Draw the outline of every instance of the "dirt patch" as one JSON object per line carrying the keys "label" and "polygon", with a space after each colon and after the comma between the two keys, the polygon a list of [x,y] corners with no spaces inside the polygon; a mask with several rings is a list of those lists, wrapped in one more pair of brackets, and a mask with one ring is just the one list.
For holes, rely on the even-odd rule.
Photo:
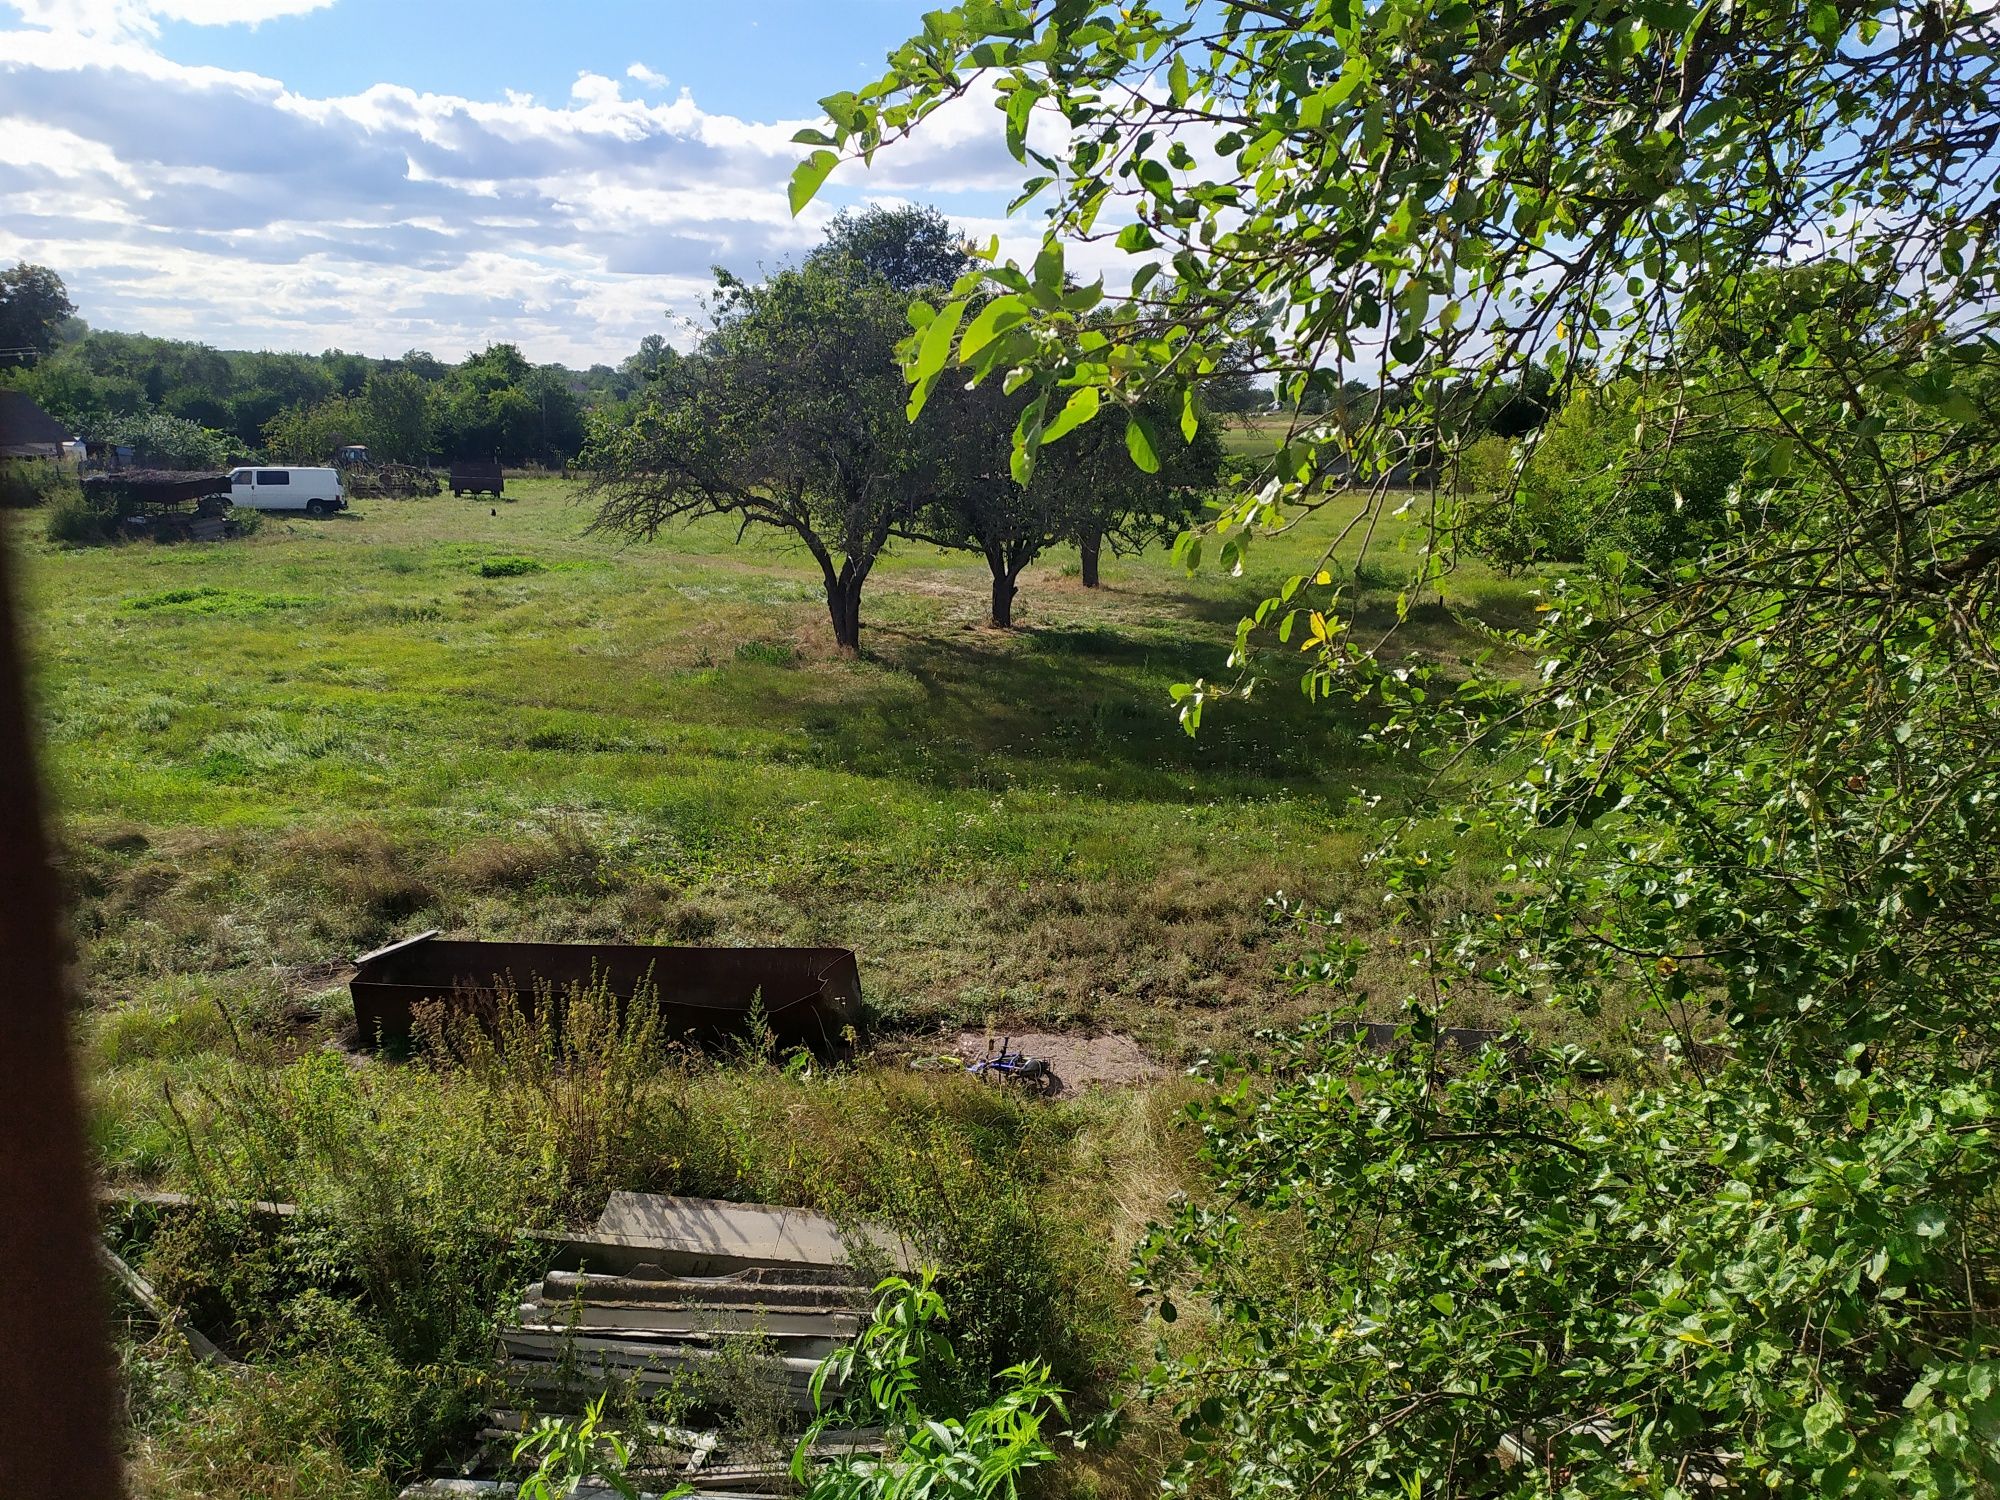
{"label": "dirt patch", "polygon": [[1008,1050],[1047,1060],[1055,1081],[1050,1093],[1061,1094],[1098,1086],[1135,1084],[1163,1076],[1166,1068],[1146,1055],[1131,1035],[1113,1034],[1093,1037],[1040,1033],[1014,1034],[1008,1037],[967,1030],[957,1035],[956,1051],[969,1062],[999,1051],[1004,1040]]}

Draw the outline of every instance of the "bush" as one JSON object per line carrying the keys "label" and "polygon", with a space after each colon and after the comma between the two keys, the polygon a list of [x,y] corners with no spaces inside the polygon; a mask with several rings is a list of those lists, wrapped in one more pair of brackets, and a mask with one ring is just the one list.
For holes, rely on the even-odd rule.
{"label": "bush", "polygon": [[67,471],[56,463],[40,460],[0,460],[0,508],[29,508],[43,504],[52,496],[76,488]]}
{"label": "bush", "polygon": [[959,1500],[1018,1492],[1019,1475],[1054,1461],[1057,1456],[1041,1433],[1045,1422],[1067,1417],[1063,1388],[1051,1379],[1047,1364],[1026,1363],[1007,1369],[956,1410],[968,1412],[961,1420],[925,1397],[941,1372],[957,1368],[957,1353],[939,1326],[946,1321],[945,1305],[927,1274],[918,1285],[896,1277],[883,1282],[875,1315],[856,1343],[823,1361],[814,1388],[838,1373],[859,1410],[859,1425],[881,1425],[893,1445],[890,1458],[847,1457],[812,1472],[811,1446],[829,1424],[824,1417],[797,1447],[792,1472],[814,1500],[873,1500],[917,1494]]}
{"label": "bush", "polygon": [[[230,1464],[356,1471],[384,1482],[433,1465],[464,1444],[491,1398],[489,1375],[498,1311],[545,1257],[544,1247],[504,1232],[549,1222],[530,1202],[507,1141],[490,1135],[479,1112],[437,1104],[449,1082],[417,1065],[407,1075],[361,1074],[334,1053],[314,1053],[276,1072],[236,1065],[163,1097],[180,1179],[202,1190],[203,1204],[154,1235],[143,1262],[161,1294],[255,1365],[250,1375],[149,1410],[135,1401],[134,1426],[153,1437],[155,1463],[199,1458],[206,1431],[240,1429]],[[267,1197],[299,1205],[286,1219],[259,1218],[229,1205]],[[192,1493],[271,1493],[248,1485]]]}
{"label": "bush", "polygon": [[1514,484],[1516,459],[1514,442],[1506,438],[1488,435],[1466,444],[1456,455],[1455,481],[1454,487],[1459,494],[1504,494]]}
{"label": "bush", "polygon": [[503,989],[419,1008],[416,1033],[429,1056],[462,1072],[494,1137],[513,1141],[534,1164],[533,1192],[563,1215],[583,1216],[601,1207],[614,1189],[650,1178],[654,1164],[687,1117],[684,1074],[661,1034],[659,995],[649,983],[624,1000],[601,981],[557,991],[545,984],[527,997]]}
{"label": "bush", "polygon": [[123,420],[111,433],[116,443],[132,446],[138,464],[166,469],[200,471],[226,468],[240,445],[227,434],[163,412],[152,412]]}
{"label": "bush", "polygon": [[[1226,1210],[1184,1205],[1150,1240],[1141,1264],[1166,1319],[1183,1296],[1214,1311],[1213,1336],[1150,1375],[1190,1439],[1194,1470],[1244,1497],[1369,1493],[1369,1476],[1393,1473],[1427,1494],[1987,1494],[2000,1475],[2000,1396],[1989,1290],[1967,1241],[1996,1183],[1989,1095],[1961,1086],[1844,1070],[1842,1114],[1802,1115],[1797,1087],[1739,1063],[1706,1087],[1692,1079],[1615,1095],[1594,1087],[1572,1058],[1515,1044],[1451,1064],[1415,1015],[1406,1053],[1383,1057],[1332,1027],[1302,1039],[1264,1075],[1199,1111]],[[1683,1476],[1673,1489],[1634,1482],[1647,1474]]]}
{"label": "bush", "polygon": [[72,486],[56,491],[47,508],[45,533],[50,541],[69,546],[91,546],[108,541],[115,535],[117,520],[116,508],[92,499],[79,487]]}
{"label": "bush", "polygon": [[1728,523],[1728,495],[1742,473],[1742,456],[1734,440],[1706,434],[1697,420],[1671,445],[1640,442],[1636,411],[1644,392],[1630,382],[1580,390],[1544,430],[1517,479],[1487,446],[1494,438],[1472,445],[1459,487],[1462,492],[1490,491],[1497,501],[1474,511],[1470,529],[1473,545],[1509,570],[1551,562],[1582,562],[1622,554],[1647,570],[1663,570],[1702,553],[1722,538]]}

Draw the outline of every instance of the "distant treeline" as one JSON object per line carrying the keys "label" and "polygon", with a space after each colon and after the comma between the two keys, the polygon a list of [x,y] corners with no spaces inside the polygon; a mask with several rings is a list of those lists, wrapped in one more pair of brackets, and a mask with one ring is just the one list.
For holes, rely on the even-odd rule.
{"label": "distant treeline", "polygon": [[451,365],[419,349],[385,360],[334,350],[315,355],[219,350],[200,343],[91,329],[73,317],[55,329],[49,352],[23,367],[0,370],[0,384],[22,391],[85,439],[132,444],[153,460],[179,465],[223,465],[249,457],[324,463],[342,443],[364,443],[376,459],[410,463],[476,458],[560,467],[576,456],[586,439],[585,412],[630,399],[671,351],[657,334],[618,367],[600,364],[580,373],[557,364],[533,365],[514,344],[498,344]]}

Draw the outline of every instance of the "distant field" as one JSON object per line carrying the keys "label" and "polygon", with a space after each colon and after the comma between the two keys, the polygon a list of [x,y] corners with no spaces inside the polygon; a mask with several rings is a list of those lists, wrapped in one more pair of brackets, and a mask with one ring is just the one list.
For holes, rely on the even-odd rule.
{"label": "distant field", "polygon": [[[1026,577],[1014,634],[983,626],[987,579],[975,559],[900,547],[868,584],[862,660],[832,654],[813,564],[778,538],[709,523],[644,546],[587,538],[568,483],[523,481],[513,501],[374,502],[327,522],[268,518],[256,537],[222,545],[61,551],[31,543],[30,583],[42,719],[70,842],[90,992],[124,1027],[214,1025],[215,999],[253,1015],[341,1013],[336,967],[359,949],[425,927],[516,937],[839,943],[859,949],[870,1003],[887,1029],[954,1023],[1128,1029],[1171,1056],[1268,1017],[1285,996],[1260,904],[1276,889],[1334,900],[1352,887],[1371,829],[1350,810],[1356,791],[1394,791],[1405,771],[1363,743],[1348,716],[1301,700],[1288,658],[1253,702],[1213,709],[1198,741],[1179,731],[1167,693],[1175,681],[1221,678],[1234,621],[1281,577],[1314,564],[1336,515],[1259,547],[1243,577],[1183,576],[1163,553],[1108,562],[1101,591],[1080,588],[1073,557],[1053,556]],[[1413,622],[1398,649],[1464,652],[1466,634],[1436,611]],[[1473,607],[1519,612],[1521,587],[1469,572],[1452,586]],[[1393,581],[1395,537],[1377,543]]]}
{"label": "distant field", "polygon": [[1296,419],[1289,413],[1226,417],[1222,431],[1224,446],[1229,452],[1259,456],[1269,454],[1281,444]]}

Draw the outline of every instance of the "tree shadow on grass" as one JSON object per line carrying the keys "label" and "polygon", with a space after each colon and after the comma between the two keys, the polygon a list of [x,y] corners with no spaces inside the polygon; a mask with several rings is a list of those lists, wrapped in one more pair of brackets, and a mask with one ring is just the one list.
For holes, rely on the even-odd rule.
{"label": "tree shadow on grass", "polygon": [[[1129,632],[1089,627],[942,635],[882,626],[871,633],[870,656],[888,670],[844,690],[838,704],[800,709],[808,759],[824,766],[940,787],[1058,791],[1111,799],[1194,803],[1298,795],[1337,801],[1362,785],[1378,791],[1401,775],[1394,762],[1362,740],[1367,717],[1350,705],[1309,704],[1293,690],[1210,706],[1198,738],[1181,730],[1169,687],[1216,671],[1222,652],[1205,633]],[[766,696],[766,714],[782,719],[782,702]]]}

